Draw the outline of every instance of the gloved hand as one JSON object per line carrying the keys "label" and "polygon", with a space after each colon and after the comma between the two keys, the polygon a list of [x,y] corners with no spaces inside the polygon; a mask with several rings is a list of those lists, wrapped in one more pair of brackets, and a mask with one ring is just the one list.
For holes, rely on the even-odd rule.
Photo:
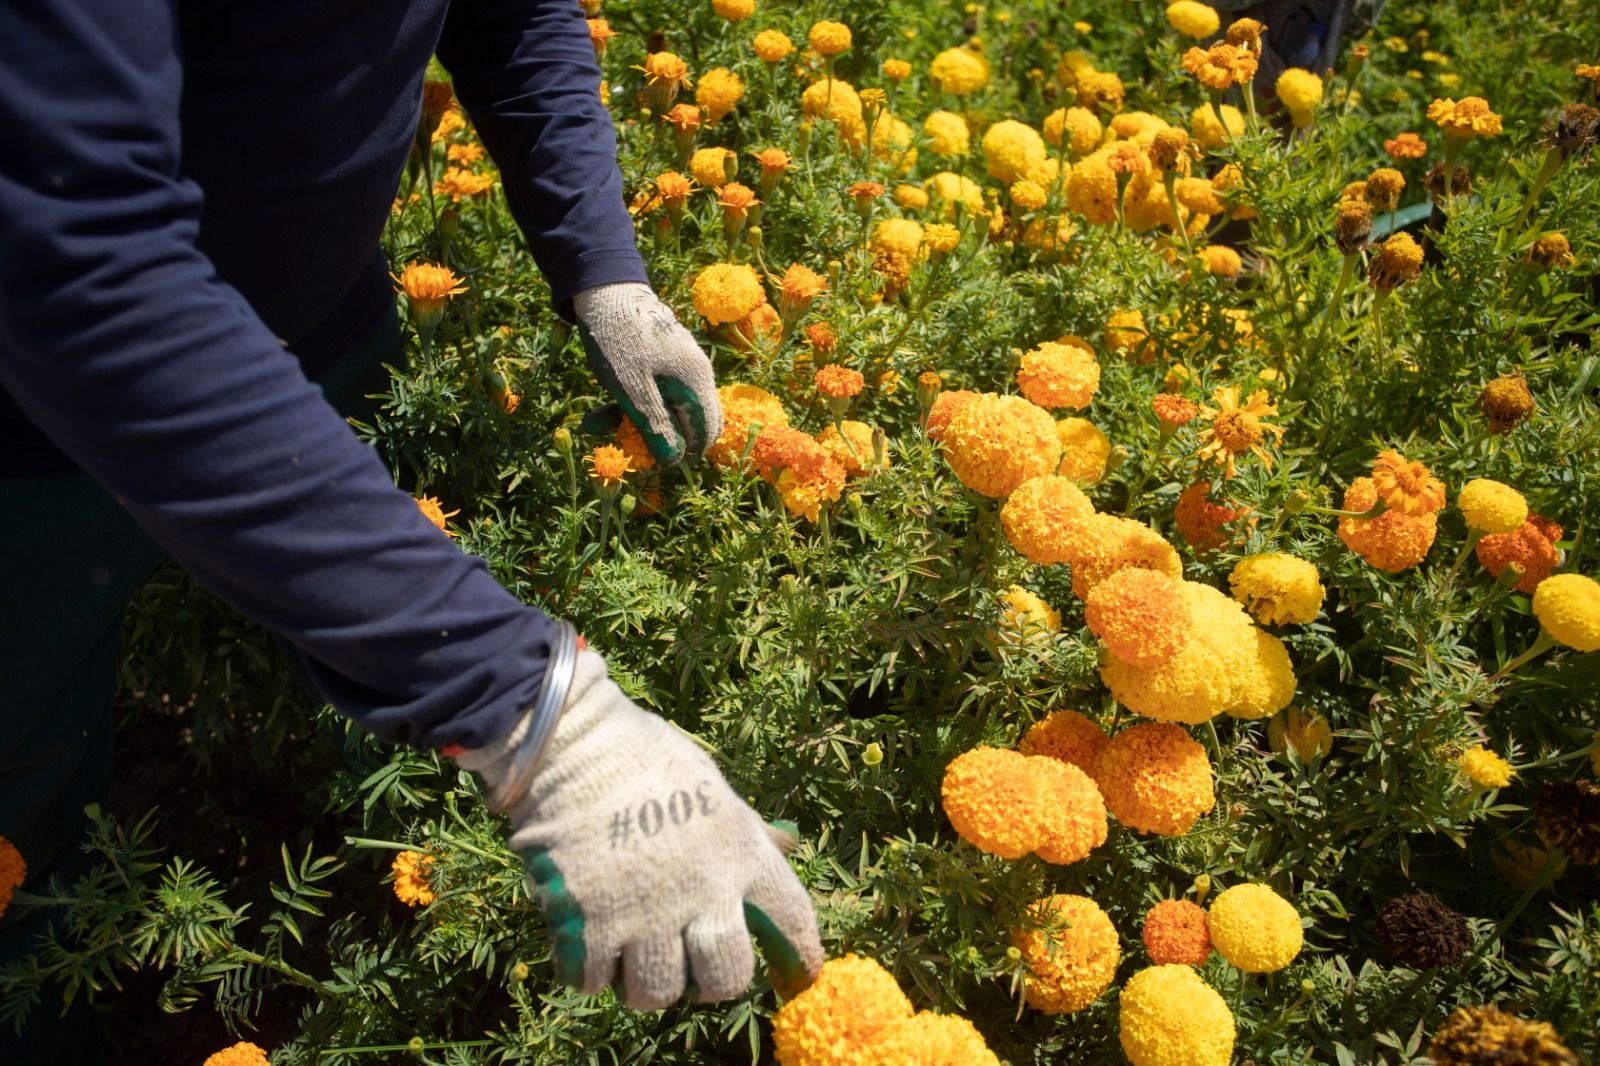
{"label": "gloved hand", "polygon": [[590,367],[621,405],[608,405],[584,418],[584,430],[594,433],[614,432],[624,413],[634,421],[657,463],[673,465],[686,455],[699,456],[718,438],[723,424],[711,362],[695,340],[648,285],[630,282],[604,285],[582,291],[574,297],[574,309]]}
{"label": "gloved hand", "polygon": [[456,756],[461,765],[480,772],[492,790],[490,803],[508,811],[514,829],[509,845],[521,853],[545,916],[558,979],[592,995],[615,981],[620,957],[625,1003],[639,1010],[661,1009],[684,995],[687,981],[693,999],[710,1002],[740,994],[754,978],[753,933],[761,942],[776,988],[789,995],[805,987],[821,966],[822,950],[810,900],[763,820],[733,792],[707,754],[667,721],[632,704],[609,677],[601,655],[579,650],[565,703],[527,784],[518,786],[541,725],[536,706],[502,742]]}

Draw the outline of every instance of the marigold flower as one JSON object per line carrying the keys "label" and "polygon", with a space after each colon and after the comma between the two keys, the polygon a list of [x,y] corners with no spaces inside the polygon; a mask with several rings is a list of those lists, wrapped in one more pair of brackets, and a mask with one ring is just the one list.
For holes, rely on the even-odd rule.
{"label": "marigold flower", "polygon": [[776,30],[768,29],[756,34],[752,42],[753,49],[760,60],[768,64],[775,64],[787,58],[794,50],[794,44],[788,36]]}
{"label": "marigold flower", "polygon": [[719,16],[731,22],[743,21],[753,15],[756,5],[754,0],[712,0],[713,11]]}
{"label": "marigold flower", "polygon": [[1093,514],[1093,505],[1070,478],[1048,474],[1025,480],[1009,495],[1000,513],[1002,527],[1009,542],[1024,557],[1039,565],[1067,562],[1068,532],[1073,524]]}
{"label": "marigold flower", "polygon": [[1017,374],[1017,380],[1024,397],[1042,408],[1083,408],[1091,403],[1100,381],[1100,368],[1091,349],[1084,344],[1045,342],[1023,355]]}
{"label": "marigold flower", "polygon": [[1239,401],[1240,390],[1236,385],[1217,388],[1212,397],[1216,407],[1203,407],[1200,413],[1210,421],[1210,425],[1198,435],[1201,445],[1195,456],[1202,462],[1214,461],[1223,466],[1225,479],[1235,475],[1237,457],[1248,452],[1256,455],[1268,470],[1272,468],[1272,458],[1264,446],[1266,435],[1270,433],[1280,440],[1285,430],[1262,419],[1277,414],[1277,407],[1269,402],[1266,390],[1254,391],[1242,405]]}
{"label": "marigold flower", "polygon": [[1096,224],[1110,224],[1116,220],[1119,189],[1116,175],[1109,166],[1109,150],[1101,149],[1086,157],[1073,167],[1067,181],[1067,206],[1071,211]]}
{"label": "marigold flower", "polygon": [[1232,1062],[1236,1023],[1224,1000],[1187,965],[1169,964],[1150,967],[1134,975],[1121,990],[1119,1001],[1119,1033],[1121,1045],[1132,1066],[1227,1066]]}
{"label": "marigold flower", "polygon": [[1218,42],[1205,49],[1193,46],[1185,52],[1182,61],[1185,70],[1194,76],[1204,86],[1215,91],[1223,91],[1235,84],[1245,84],[1254,78],[1258,62],[1254,56],[1230,44]]}
{"label": "marigold flower", "polygon": [[630,417],[624,417],[620,423],[613,443],[624,452],[628,471],[644,472],[655,468],[656,462],[645,443],[641,433]]}
{"label": "marigold flower", "polygon": [[1580,652],[1600,651],[1600,582],[1581,574],[1567,573],[1549,577],[1538,585],[1533,594],[1532,609],[1547,634],[1559,643]]}
{"label": "marigold flower", "polygon": [[1152,407],[1159,420],[1167,427],[1174,429],[1186,424],[1198,415],[1199,407],[1194,402],[1175,393],[1161,392],[1152,399]]}
{"label": "marigold flower", "polygon": [[1486,535],[1478,541],[1475,551],[1478,560],[1497,580],[1508,565],[1516,565],[1519,576],[1513,589],[1526,595],[1532,595],[1541,582],[1547,578],[1560,563],[1561,555],[1556,546],[1562,536],[1562,527],[1548,519],[1537,515],[1530,515],[1521,526],[1510,532]]}
{"label": "marigold flower", "polygon": [[622,448],[612,445],[603,445],[596,448],[585,460],[590,468],[592,478],[608,488],[620,482],[625,475],[632,470],[627,454]]}
{"label": "marigold flower", "polygon": [[874,1046],[886,1040],[894,1029],[912,1019],[914,1009],[891,974],[873,959],[851,954],[824,962],[816,981],[782,1006],[773,1020],[772,1032],[775,1056],[780,1066],[868,1066],[877,1060]]}
{"label": "marigold flower", "polygon": [[1087,155],[1099,144],[1103,134],[1103,127],[1098,117],[1091,111],[1081,106],[1054,110],[1046,117],[1043,124],[1043,138],[1051,145],[1059,147],[1064,145],[1073,156]]}
{"label": "marigold flower", "polygon": [[1196,39],[1201,39],[1215,34],[1220,26],[1220,17],[1215,9],[1194,0],[1176,0],[1166,6],[1166,18],[1169,24],[1182,35]]}
{"label": "marigold flower", "polygon": [[1230,887],[1215,898],[1208,910],[1208,926],[1214,947],[1227,962],[1246,973],[1268,973],[1283,969],[1298,955],[1303,944],[1303,930],[1299,914],[1290,903],[1265,884],[1246,883]]}
{"label": "marigold flower", "polygon": [[1465,919],[1458,913],[1441,902],[1430,892],[1419,890],[1389,901],[1381,910],[1376,929],[1380,948],[1387,957],[1397,963],[1418,970],[1435,969],[1457,963],[1472,946],[1472,938]]}
{"label": "marigold flower", "polygon": [[1422,158],[1427,152],[1427,143],[1414,132],[1407,131],[1384,141],[1384,149],[1395,160],[1409,160]]}
{"label": "marigold flower", "polygon": [[647,96],[657,111],[663,111],[672,104],[680,90],[692,84],[687,65],[674,53],[663,51],[651,53],[646,56],[643,66],[634,67],[644,72]]}
{"label": "marigold flower", "polygon": [[1322,78],[1312,72],[1291,66],[1280,74],[1274,89],[1275,94],[1288,111],[1294,126],[1300,128],[1310,125],[1314,119],[1316,109],[1323,100],[1324,87]]}
{"label": "marigold flower", "polygon": [[495,179],[492,174],[480,174],[458,167],[449,167],[435,183],[434,188],[435,195],[447,197],[454,203],[484,195],[494,187]]}
{"label": "marigold flower", "polygon": [[929,76],[943,91],[959,97],[969,95],[985,87],[990,81],[990,67],[986,58],[971,49],[963,47],[953,47],[940,52],[931,62],[928,69]]}
{"label": "marigold flower", "polygon": [[1260,40],[1267,28],[1264,24],[1254,18],[1241,18],[1233,22],[1228,26],[1225,36],[1226,42],[1245,51],[1260,55],[1261,47]]}
{"label": "marigold flower", "polygon": [[1227,278],[1236,278],[1243,269],[1243,262],[1238,252],[1231,248],[1220,245],[1208,245],[1198,250],[1198,254],[1207,273],[1211,275]]}
{"label": "marigold flower", "polygon": [[448,267],[422,263],[413,263],[406,266],[399,277],[391,276],[400,291],[405,294],[414,315],[420,316],[435,315],[441,311],[449,298],[467,291],[464,280],[458,277]]}
{"label": "marigold flower", "polygon": [[1500,115],[1492,111],[1484,98],[1469,95],[1458,102],[1448,98],[1435,99],[1429,106],[1426,116],[1440,126],[1447,138],[1459,140],[1469,139],[1476,136],[1492,136],[1502,132],[1502,120]]}
{"label": "marigold flower", "polygon": [[26,881],[27,866],[18,848],[7,838],[0,836],[0,916],[4,915],[16,890]]}
{"label": "marigold flower", "polygon": [[1536,239],[1526,252],[1525,263],[1542,271],[1571,266],[1576,262],[1576,258],[1564,233],[1552,232]]}
{"label": "marigold flower", "polygon": [[1093,633],[1103,641],[1111,654],[1127,662],[1141,666],[1154,666],[1171,659],[1188,643],[1194,620],[1177,581],[1165,573],[1138,568],[1124,568],[1101,580],[1090,590],[1086,600],[1085,621]]}
{"label": "marigold flower", "polygon": [[1018,751],[1025,755],[1053,758],[1077,767],[1092,778],[1099,755],[1109,741],[1109,737],[1097,723],[1075,711],[1062,708],[1032,726],[1019,743]]}
{"label": "marigold flower", "polygon": [[446,155],[450,162],[466,165],[474,164],[483,160],[485,156],[485,150],[482,145],[474,143],[466,144],[452,144],[447,147]]}
{"label": "marigold flower", "polygon": [[1243,558],[1228,576],[1234,598],[1245,606],[1256,619],[1264,624],[1304,624],[1313,621],[1320,611],[1326,593],[1313,563],[1285,553],[1263,553]]}
{"label": "marigold flower", "polygon": [[820,354],[826,355],[831,353],[836,349],[838,338],[832,326],[825,322],[818,322],[806,327],[804,332],[808,343]]}
{"label": "marigold flower", "polygon": [[1022,211],[1034,211],[1044,207],[1048,200],[1048,192],[1042,185],[1027,179],[1021,179],[1011,183],[1008,192],[1011,202]]}
{"label": "marigold flower", "polygon": [[1085,600],[1098,584],[1121,570],[1132,568],[1158,571],[1175,580],[1181,579],[1181,562],[1171,545],[1147,525],[1134,519],[1097,513],[1071,525],[1065,531],[1064,551],[1072,571],[1074,593]]}
{"label": "marigold flower", "polygon": [[1206,148],[1217,148],[1245,133],[1246,125],[1243,113],[1231,105],[1220,105],[1220,117],[1217,108],[1208,102],[1194,109],[1190,121],[1190,134],[1197,143]]}
{"label": "marigold flower", "polygon": [[1535,801],[1534,820],[1538,834],[1549,846],[1563,850],[1579,865],[1591,866],[1600,864],[1600,782],[1589,780],[1566,780],[1547,783],[1540,791]]}
{"label": "marigold flower", "polygon": [[410,906],[428,905],[435,901],[437,896],[428,879],[434,859],[428,854],[410,850],[400,851],[392,863],[393,891],[400,901]]}
{"label": "marigold flower", "polygon": [[1206,961],[1212,950],[1205,909],[1191,901],[1180,899],[1168,899],[1157,903],[1145,914],[1142,938],[1151,961],[1158,965],[1180,964],[1198,967]]}
{"label": "marigold flower", "polygon": [[[844,470],[847,476],[859,477],[870,473],[874,455],[873,442],[873,428],[865,423],[852,420],[841,420],[838,426],[828,426],[816,436],[816,440]],[[888,456],[886,450],[882,464],[888,466]]]}
{"label": "marigold flower", "polygon": [[204,1066],[269,1066],[269,1060],[264,1049],[251,1042],[242,1041],[212,1054],[205,1060]]}
{"label": "marigold flower", "polygon": [[1340,202],[1334,229],[1335,243],[1343,255],[1354,255],[1365,246],[1371,234],[1372,220],[1371,206],[1363,200],[1346,199]]}
{"label": "marigold flower", "polygon": [[1098,481],[1104,476],[1111,452],[1111,443],[1101,430],[1084,418],[1070,417],[1056,422],[1056,434],[1062,450],[1060,463],[1056,472],[1061,476],[1070,478],[1080,483],[1091,484]]}
{"label": "marigold flower", "polygon": [[1061,447],[1055,431],[1055,423],[1047,412],[1021,398],[983,394],[969,400],[951,420],[941,435],[947,458],[958,478],[969,488],[986,496],[1005,498],[1027,479],[1053,472],[1061,458]]}
{"label": "marigold flower", "polygon": [[453,537],[455,535],[447,528],[446,520],[459,513],[459,509],[444,513],[440,501],[436,498],[428,496],[416,497],[419,510],[427,520],[440,530]]}
{"label": "marigold flower", "polygon": [[769,392],[753,385],[739,383],[718,387],[718,395],[724,418],[722,432],[714,444],[707,450],[707,458],[714,464],[725,469],[734,467],[749,444],[749,434],[752,423],[759,423],[768,428],[787,426],[788,416],[780,400]]}
{"label": "marigold flower", "polygon": [[999,1060],[970,1021],[959,1016],[938,1014],[928,1011],[919,1011],[910,1019],[895,1027],[893,1032],[875,1044],[872,1063],[894,1063],[898,1066],[1000,1066]]}
{"label": "marigold flower", "polygon": [[973,180],[949,171],[943,171],[932,176],[924,185],[932,197],[938,201],[941,217],[948,221],[956,219],[958,206],[971,215],[981,216],[987,212],[981,188]]}
{"label": "marigold flower", "polygon": [[691,296],[694,308],[714,326],[741,320],[767,299],[759,277],[754,268],[745,264],[715,263],[704,269],[693,281]]}
{"label": "marigold flower", "polygon": [[1210,767],[1203,748],[1178,726],[1164,723],[1147,723],[1129,727],[1111,738],[1097,759],[1094,777],[1109,811],[1123,823],[1139,831],[1167,836],[1180,836],[1187,832],[1199,817],[1212,809],[1215,803]]}
{"label": "marigold flower", "polygon": [[[1371,519],[1339,518],[1338,535],[1347,547],[1361,555],[1371,565],[1392,573],[1398,573],[1421,562],[1431,548],[1437,531],[1437,515],[1432,511],[1409,515],[1402,509],[1390,509]],[[1343,510],[1365,513],[1377,505],[1379,495],[1372,478],[1355,479],[1345,492],[1342,505]],[[1444,489],[1439,487],[1439,497],[1442,503]]]}
{"label": "marigold flower", "polygon": [[944,812],[958,834],[980,850],[1008,859],[1017,859],[1032,852],[1045,837],[1048,792],[1043,777],[1029,771],[1029,757],[1006,749],[978,747],[958,755],[946,768],[941,787],[941,800]]}
{"label": "marigold flower", "polygon": [[1507,787],[1516,775],[1509,763],[1501,756],[1481,745],[1476,745],[1462,752],[1458,760],[1461,771],[1478,789],[1495,789]]}
{"label": "marigold flower", "polygon": [[1408,460],[1395,449],[1385,449],[1374,461],[1372,479],[1373,487],[1389,508],[1411,515],[1421,515],[1437,512],[1445,506],[1446,492],[1444,484],[1421,462]]}
{"label": "marigold flower", "polygon": [[961,234],[958,228],[947,223],[931,223],[924,228],[924,245],[931,252],[937,254],[946,254],[952,251],[959,245]]}
{"label": "marigold flower", "polygon": [[937,441],[941,439],[951,420],[972,401],[982,394],[969,390],[957,389],[940,391],[931,406],[927,418],[926,432],[929,439]]}
{"label": "marigold flower", "polygon": [[920,186],[909,184],[900,184],[894,189],[892,197],[897,206],[907,211],[920,211],[927,208],[929,204],[929,194]]}
{"label": "marigold flower", "polygon": [[803,517],[813,522],[818,522],[822,505],[840,499],[846,480],[845,467],[834,459],[829,450],[818,447],[818,460],[803,465],[787,467],[781,470],[774,482],[788,513],[795,518]]}
{"label": "marigold flower", "polygon": [[1491,1063],[1520,1063],[1532,1066],[1578,1066],[1580,1060],[1564,1045],[1555,1029],[1543,1021],[1527,1021],[1490,1005],[1481,1007],[1461,1007],[1456,1009],[1434,1035],[1427,1053],[1434,1066],[1484,1066]]}
{"label": "marigold flower", "polygon": [[1125,101],[1125,85],[1118,74],[1111,71],[1089,70],[1077,76],[1076,87],[1079,104],[1102,113],[1111,114],[1121,110]]}
{"label": "marigold flower", "polygon": [[864,376],[858,371],[836,364],[830,364],[819,369],[815,376],[815,383],[819,393],[828,398],[841,399],[848,399],[858,395],[864,386]]}
{"label": "marigold flower", "polygon": [[852,35],[849,27],[842,23],[828,20],[819,20],[812,25],[808,35],[808,40],[812,48],[819,54],[825,57],[829,57],[842,53],[851,47]]}
{"label": "marigold flower", "polygon": [[597,58],[602,57],[609,41],[617,36],[616,32],[612,30],[607,19],[601,18],[591,18],[586,20],[593,47]]}
{"label": "marigold flower", "polygon": [[1020,638],[1025,639],[1059,632],[1061,624],[1060,614],[1037,594],[1018,585],[1013,585],[997,597],[1001,610],[1001,628],[995,636],[999,642],[1008,642]]}
{"label": "marigold flower", "polygon": [[693,183],[681,173],[674,171],[666,171],[655,178],[655,189],[662,202],[670,208],[681,207],[693,190]]}
{"label": "marigold flower", "polygon": [[696,103],[707,110],[706,122],[713,125],[737,106],[744,93],[744,83],[737,73],[726,68],[719,67],[706,71],[701,77],[695,93]]}
{"label": "marigold flower", "polygon": [[792,322],[805,314],[816,297],[826,290],[827,283],[824,277],[800,263],[793,263],[777,281],[779,289],[779,305],[785,319]]}
{"label": "marigold flower", "polygon": [[1369,268],[1369,282],[1381,293],[1388,293],[1419,276],[1424,258],[1422,249],[1408,233],[1400,232],[1387,238],[1371,262]]}
{"label": "marigold flower", "polygon": [[1011,930],[1011,938],[1029,967],[1030,975],[1024,986],[1025,999],[1031,1006],[1048,1014],[1069,1014],[1085,1009],[1101,996],[1113,981],[1121,956],[1117,934],[1111,920],[1097,903],[1081,895],[1056,894],[1033,902],[1026,910],[1030,925]]}
{"label": "marigold flower", "polygon": [[1394,211],[1406,184],[1404,177],[1398,170],[1386,167],[1376,169],[1367,177],[1364,195],[1375,211]]}
{"label": "marigold flower", "polygon": [[1026,177],[1029,172],[1048,158],[1048,148],[1039,132],[1022,122],[1006,119],[992,125],[984,134],[981,144],[987,172],[1004,183],[1009,183]]}
{"label": "marigold flower", "polygon": [[1212,502],[1209,497],[1212,486],[1210,481],[1201,481],[1190,485],[1181,493],[1174,510],[1174,521],[1185,540],[1201,555],[1222,547],[1230,539],[1224,527],[1248,514],[1248,508],[1236,509]]}
{"label": "marigold flower", "polygon": [[1104,329],[1104,336],[1107,347],[1113,351],[1126,355],[1141,345],[1148,342],[1148,335],[1142,313],[1136,310],[1122,310],[1114,313],[1107,319]]}
{"label": "marigold flower", "polygon": [[1024,769],[1039,779],[1044,799],[1043,834],[1034,849],[1039,858],[1051,864],[1065,865],[1080,861],[1106,841],[1108,833],[1107,809],[1096,785],[1089,775],[1080,767],[1058,759],[1025,756]]}
{"label": "marigold flower", "polygon": [[912,65],[906,60],[894,58],[890,58],[883,61],[880,68],[884,77],[890,81],[899,82],[909,77],[912,72]]}
{"label": "marigold flower", "polygon": [[923,133],[929,139],[929,149],[940,156],[960,156],[968,153],[970,142],[970,131],[965,119],[956,113],[944,110],[936,110],[928,116],[923,125]]}
{"label": "marigold flower", "polygon": [[750,208],[760,203],[753,190],[738,182],[726,182],[717,191],[717,201],[726,218],[742,221],[748,216]]}
{"label": "marigold flower", "polygon": [[1512,532],[1521,527],[1528,517],[1528,506],[1522,494],[1501,482],[1482,478],[1469,481],[1458,494],[1457,503],[1470,528],[1484,533],[1501,534]]}

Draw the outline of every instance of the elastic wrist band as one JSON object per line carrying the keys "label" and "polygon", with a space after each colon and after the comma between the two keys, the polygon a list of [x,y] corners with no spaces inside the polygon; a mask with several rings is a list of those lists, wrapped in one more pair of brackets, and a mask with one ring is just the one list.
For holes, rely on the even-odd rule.
{"label": "elastic wrist band", "polygon": [[490,807],[498,812],[508,810],[527,793],[542,755],[552,737],[570,691],[574,675],[579,642],[574,628],[568,621],[556,620],[556,633],[551,646],[542,690],[528,712],[528,726],[518,747],[511,757],[507,772],[490,799]]}

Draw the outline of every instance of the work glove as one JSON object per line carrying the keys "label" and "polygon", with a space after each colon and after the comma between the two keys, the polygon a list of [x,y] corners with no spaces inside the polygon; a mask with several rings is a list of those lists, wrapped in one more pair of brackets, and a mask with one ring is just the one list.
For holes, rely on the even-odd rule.
{"label": "work glove", "polygon": [[709,756],[685,733],[632,703],[609,677],[602,656],[573,649],[564,668],[559,648],[546,687],[561,686],[561,669],[570,671],[570,684],[551,727],[537,704],[501,742],[457,754],[458,763],[481,774],[490,789],[490,804],[508,813],[513,829],[508,845],[522,854],[533,889],[547,921],[556,977],[590,995],[617,981],[628,1006],[642,1010],[662,1009],[685,994],[705,1002],[736,996],[755,975],[751,935],[761,942],[775,988],[789,996],[807,986],[823,962],[812,904],[767,825],[728,785]]}
{"label": "work glove", "polygon": [[573,306],[590,368],[618,401],[585,416],[583,429],[596,435],[614,432],[624,414],[635,423],[654,459],[665,467],[687,456],[701,456],[721,433],[722,419],[713,369],[705,352],[648,285],[633,282],[602,285],[577,293]]}

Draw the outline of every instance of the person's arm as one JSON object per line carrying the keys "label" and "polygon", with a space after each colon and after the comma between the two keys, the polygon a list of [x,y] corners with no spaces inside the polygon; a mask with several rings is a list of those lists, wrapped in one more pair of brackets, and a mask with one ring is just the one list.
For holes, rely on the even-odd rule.
{"label": "person's arm", "polygon": [[555,625],[499,587],[480,560],[467,556],[431,526],[248,306],[195,247],[202,192],[180,176],[179,102],[183,81],[172,0],[55,0],[25,5],[0,38],[0,128],[8,131],[0,177],[0,383],[59,447],[118,496],[150,536],[212,591],[292,642],[330,702],[384,739],[427,746],[487,744],[506,734],[540,693]]}
{"label": "person's arm", "polygon": [[[709,358],[650,288],[625,205],[613,123],[598,94],[600,75],[582,11],[572,0],[453,0],[436,52],[450,73],[458,96],[499,167],[510,206],[550,287],[557,312],[580,325],[590,366],[636,425],[656,459],[665,464],[703,452],[721,433],[721,413]],[[587,424],[595,431],[606,431],[604,418]]]}

